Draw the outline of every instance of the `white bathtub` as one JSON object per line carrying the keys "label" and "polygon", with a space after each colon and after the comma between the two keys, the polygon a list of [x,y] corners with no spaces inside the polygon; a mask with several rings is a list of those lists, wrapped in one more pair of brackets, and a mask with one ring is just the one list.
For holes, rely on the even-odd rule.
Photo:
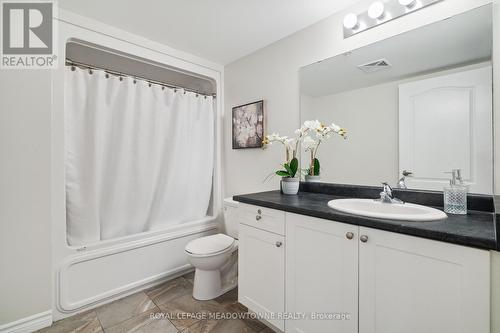
{"label": "white bathtub", "polygon": [[53,316],[55,320],[95,307],[186,273],[194,269],[189,264],[183,248],[190,240],[217,232],[218,225],[213,217],[202,220],[179,225],[159,231],[154,231],[88,245],[84,247],[68,247],[69,251],[56,270],[55,283],[56,293]]}
{"label": "white bathtub", "polygon": [[218,219],[222,219],[222,130],[223,126],[222,115],[224,96],[222,85],[223,69],[199,63],[197,59],[187,59],[184,55],[151,43],[146,40],[64,11],[58,10],[58,33],[57,43],[59,50],[65,50],[67,41],[74,39],[85,41],[94,45],[103,45],[117,51],[153,61],[186,73],[194,74],[213,81],[217,88],[215,128],[216,143],[215,147],[212,201],[207,218],[162,230],[149,232],[101,242],[83,247],[70,247],[66,241],[65,143],[64,100],[64,56],[58,57],[59,68],[51,71],[52,81],[51,147],[51,228],[53,284],[52,289],[53,300],[52,313],[54,321],[95,307],[175,277],[193,269],[188,263],[184,250],[185,245],[191,240],[206,235],[216,233],[219,224]]}

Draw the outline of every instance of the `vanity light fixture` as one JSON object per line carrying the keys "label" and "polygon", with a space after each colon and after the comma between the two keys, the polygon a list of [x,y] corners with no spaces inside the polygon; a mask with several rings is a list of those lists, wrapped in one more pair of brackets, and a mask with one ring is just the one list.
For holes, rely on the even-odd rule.
{"label": "vanity light fixture", "polygon": [[384,18],[385,14],[385,7],[384,3],[380,1],[375,1],[377,2],[372,3],[368,10],[368,15],[371,19],[375,19],[380,20]]}
{"label": "vanity light fixture", "polygon": [[358,14],[354,13],[350,13],[345,16],[343,22],[343,26],[344,38],[348,38],[354,35],[375,27],[398,18],[412,13],[445,0],[378,0],[373,2],[365,12]]}
{"label": "vanity light fixture", "polygon": [[350,13],[344,17],[344,19],[343,24],[346,29],[353,30],[359,27],[358,18],[356,14]]}

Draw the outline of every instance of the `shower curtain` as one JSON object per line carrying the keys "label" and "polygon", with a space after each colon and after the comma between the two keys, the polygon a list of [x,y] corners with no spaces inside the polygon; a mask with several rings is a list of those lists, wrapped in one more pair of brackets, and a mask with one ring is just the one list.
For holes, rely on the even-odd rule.
{"label": "shower curtain", "polygon": [[66,201],[67,219],[67,240],[70,245],[81,245],[166,227],[206,217],[211,195],[214,153],[214,117],[213,98],[179,90],[175,90],[127,77],[119,78],[97,70],[91,73],[87,70],[67,67],[65,85]]}

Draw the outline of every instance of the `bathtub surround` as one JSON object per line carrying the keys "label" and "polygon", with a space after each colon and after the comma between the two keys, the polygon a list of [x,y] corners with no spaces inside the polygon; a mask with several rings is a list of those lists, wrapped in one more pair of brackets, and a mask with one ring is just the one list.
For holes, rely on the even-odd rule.
{"label": "bathtub surround", "polygon": [[[86,45],[101,46],[114,50],[119,54],[131,55],[133,59],[147,59],[154,64],[176,69],[177,73],[189,73],[210,82],[218,96],[214,101],[214,151],[212,155],[214,166],[209,210],[206,218],[177,225],[81,246],[68,246],[66,233],[65,183],[64,156],[65,152],[64,101],[64,81],[65,69],[63,56],[59,57],[59,69],[52,73],[52,84],[53,104],[51,116],[52,186],[52,223],[50,227],[52,231],[53,281],[53,319],[57,320],[105,304],[180,275],[191,269],[184,252],[184,247],[191,240],[217,232],[219,214],[221,213],[221,177],[220,158],[222,105],[224,100],[222,88],[223,66],[137,36],[128,32],[61,10],[59,14],[59,49],[64,50],[67,42],[78,41],[85,41]],[[162,256],[164,260],[150,260]],[[126,68],[121,68],[121,72],[127,73]],[[112,65],[121,65],[119,61]],[[153,89],[146,85],[147,89]]]}

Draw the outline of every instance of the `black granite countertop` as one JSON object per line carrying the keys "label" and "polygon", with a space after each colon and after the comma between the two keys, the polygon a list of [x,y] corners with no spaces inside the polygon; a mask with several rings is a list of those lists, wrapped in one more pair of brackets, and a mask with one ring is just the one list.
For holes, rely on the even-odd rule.
{"label": "black granite countertop", "polygon": [[[307,191],[302,191],[297,195],[283,195],[278,191],[274,191],[234,196],[233,199],[240,202],[324,219],[404,234],[456,244],[485,249],[497,249],[497,241],[495,223],[495,215],[493,207],[493,198],[491,198],[492,209],[484,206],[485,201],[469,200],[473,202],[469,206],[485,208],[485,210],[469,210],[467,215],[454,215],[448,214],[448,218],[444,220],[421,222],[413,222],[373,218],[344,213],[330,208],[327,204],[329,200],[347,198],[373,198],[374,192],[364,191],[355,195],[346,196],[346,191],[321,191],[324,193],[311,192],[308,187]],[[421,195],[426,193],[419,191],[409,191],[412,195],[417,192]],[[441,210],[443,208],[435,205],[428,205]],[[429,198],[437,192],[429,192]],[[419,199],[412,202],[423,204]]]}

